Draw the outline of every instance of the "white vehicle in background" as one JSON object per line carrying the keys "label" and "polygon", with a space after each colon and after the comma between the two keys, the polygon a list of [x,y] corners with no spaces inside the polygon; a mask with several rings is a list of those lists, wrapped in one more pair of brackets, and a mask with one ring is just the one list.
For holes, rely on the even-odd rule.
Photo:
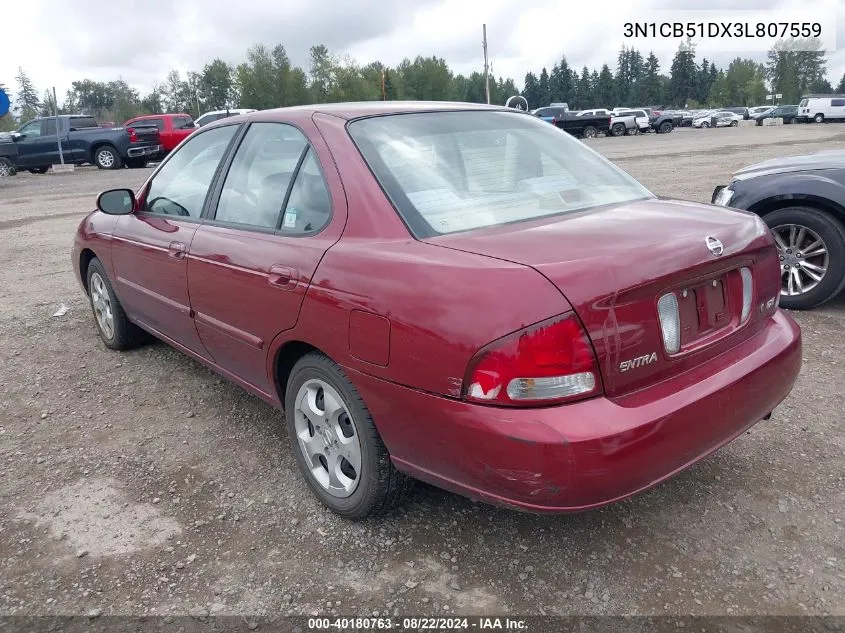
{"label": "white vehicle in background", "polygon": [[820,123],[831,120],[834,121],[845,121],[845,95],[809,95],[802,98],[799,105],[797,120],[803,122],[812,121],[816,123]]}
{"label": "white vehicle in background", "polygon": [[739,121],[743,120],[744,116],[730,111],[720,110],[714,110],[712,111],[703,113],[693,120],[692,126],[696,128],[723,127],[738,127]]}
{"label": "white vehicle in background", "polygon": [[637,127],[637,133],[645,133],[650,131],[651,127],[649,115],[644,110],[632,108],[615,108],[612,112],[613,115],[623,117],[634,116]]}
{"label": "white vehicle in background", "polygon": [[204,113],[194,121],[196,127],[200,127],[221,119],[242,114],[246,114],[258,111],[255,109],[229,109],[225,110],[221,110],[211,111]]}

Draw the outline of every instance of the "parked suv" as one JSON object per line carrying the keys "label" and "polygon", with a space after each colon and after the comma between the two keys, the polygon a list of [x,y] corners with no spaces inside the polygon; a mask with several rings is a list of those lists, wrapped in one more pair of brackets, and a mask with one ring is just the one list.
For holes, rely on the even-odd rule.
{"label": "parked suv", "polygon": [[757,125],[762,127],[764,119],[775,118],[782,118],[784,124],[790,124],[795,123],[799,110],[799,106],[795,105],[782,105],[766,111],[753,117]]}

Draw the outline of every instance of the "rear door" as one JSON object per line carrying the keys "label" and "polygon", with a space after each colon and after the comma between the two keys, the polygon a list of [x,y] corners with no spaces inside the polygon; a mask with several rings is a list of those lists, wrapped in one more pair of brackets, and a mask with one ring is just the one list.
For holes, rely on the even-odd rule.
{"label": "rear door", "polygon": [[213,196],[205,222],[197,231],[189,248],[188,281],[196,326],[203,343],[220,366],[264,393],[272,392],[273,384],[267,370],[267,349],[277,334],[295,326],[305,292],[324,252],[340,238],[346,218],[346,197],[329,193],[340,190],[338,173],[311,120],[303,130],[284,123],[254,122],[248,127]]}

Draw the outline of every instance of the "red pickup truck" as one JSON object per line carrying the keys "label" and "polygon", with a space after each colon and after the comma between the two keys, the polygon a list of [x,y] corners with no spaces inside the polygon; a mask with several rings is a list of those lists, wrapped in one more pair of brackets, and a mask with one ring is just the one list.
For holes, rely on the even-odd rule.
{"label": "red pickup truck", "polygon": [[163,153],[166,154],[176,147],[182,140],[197,129],[191,116],[187,114],[181,113],[177,114],[161,114],[141,116],[130,119],[123,124],[123,128],[154,126],[158,128],[160,136]]}

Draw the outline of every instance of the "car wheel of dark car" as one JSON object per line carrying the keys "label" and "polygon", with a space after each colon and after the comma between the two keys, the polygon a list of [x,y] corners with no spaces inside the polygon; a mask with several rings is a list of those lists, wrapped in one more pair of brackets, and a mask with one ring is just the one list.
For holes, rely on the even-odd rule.
{"label": "car wheel of dark car", "polygon": [[7,158],[3,157],[0,157],[0,178],[5,177],[9,177],[15,175],[16,171],[15,165]]}
{"label": "car wheel of dark car", "polygon": [[672,131],[673,127],[672,123],[670,121],[666,121],[661,124],[659,128],[659,132],[664,134],[669,133]]}
{"label": "car wheel of dark car", "polygon": [[611,131],[612,136],[618,137],[625,134],[625,125],[622,123],[617,123],[612,126]]}
{"label": "car wheel of dark car", "polygon": [[133,158],[131,159],[127,159],[126,162],[127,167],[132,169],[145,168],[149,162],[145,159]]}
{"label": "car wheel of dark car", "polygon": [[286,387],[284,408],[287,428],[297,463],[308,484],[317,497],[335,513],[350,519],[358,519],[388,511],[402,501],[413,485],[413,480],[396,470],[362,398],[339,366],[322,353],[312,352],[300,359],[293,368]]}
{"label": "car wheel of dark car", "polygon": [[123,350],[132,348],[137,346],[147,338],[146,333],[140,328],[129,320],[109,280],[101,261],[95,257],[89,264],[87,271],[87,289],[97,328],[102,339],[106,346],[115,350]]}
{"label": "car wheel of dark car", "polygon": [[101,169],[117,169],[122,167],[122,161],[118,152],[112,145],[103,145],[96,149],[94,156],[94,161],[97,167]]}
{"label": "car wheel of dark car", "polygon": [[585,138],[597,138],[597,129],[592,126],[588,126],[584,128],[582,135]]}
{"label": "car wheel of dark car", "polygon": [[819,113],[815,115],[813,119],[815,123],[820,123],[824,122],[824,115],[820,113]]}
{"label": "car wheel of dark car", "polygon": [[33,168],[29,168],[28,171],[33,174],[44,174],[48,171],[48,167],[35,167]]}
{"label": "car wheel of dark car", "polygon": [[766,214],[763,218],[771,230],[778,249],[781,269],[782,288],[780,302],[781,306],[790,309],[811,309],[835,297],[845,285],[845,228],[835,219],[816,209],[803,207],[788,207]]}

